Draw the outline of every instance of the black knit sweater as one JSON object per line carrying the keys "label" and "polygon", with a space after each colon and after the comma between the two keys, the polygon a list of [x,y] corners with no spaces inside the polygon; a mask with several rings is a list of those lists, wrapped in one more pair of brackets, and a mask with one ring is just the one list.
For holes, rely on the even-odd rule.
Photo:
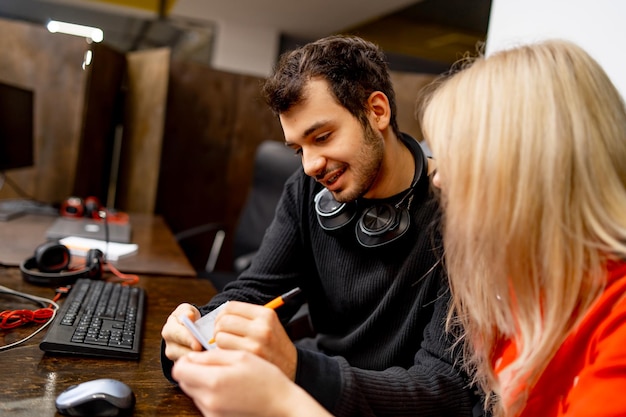
{"label": "black knit sweater", "polygon": [[[296,382],[310,393],[335,416],[469,416],[476,400],[468,387],[468,379],[455,365],[450,336],[443,330],[450,296],[441,266],[441,241],[438,229],[438,205],[430,194],[428,179],[424,174],[417,185],[410,209],[412,227],[401,239],[377,248],[362,248],[355,238],[355,221],[333,233],[325,231],[318,225],[313,200],[321,186],[299,169],[287,182],[273,221],[250,268],[199,310],[205,314],[227,300],[238,300],[261,304],[295,287],[300,287],[308,302],[311,321],[318,335],[316,339],[297,343],[298,355]],[[415,140],[405,135],[403,139],[415,156],[422,150]],[[358,201],[359,207],[382,202],[362,199]],[[403,193],[384,202],[396,203],[407,193]],[[164,369],[168,375],[169,362],[165,361]],[[278,309],[279,315],[289,309]]]}

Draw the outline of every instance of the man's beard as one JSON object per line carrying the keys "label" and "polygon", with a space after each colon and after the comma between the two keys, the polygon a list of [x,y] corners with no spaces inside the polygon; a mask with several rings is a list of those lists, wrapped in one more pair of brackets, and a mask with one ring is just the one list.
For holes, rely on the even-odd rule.
{"label": "man's beard", "polygon": [[347,189],[332,193],[337,202],[345,203],[353,201],[361,197],[367,193],[378,176],[382,165],[384,151],[383,138],[381,133],[373,129],[368,122],[362,129],[363,145],[358,149],[355,161],[358,161],[358,165],[352,164],[350,167],[353,173],[354,183]]}

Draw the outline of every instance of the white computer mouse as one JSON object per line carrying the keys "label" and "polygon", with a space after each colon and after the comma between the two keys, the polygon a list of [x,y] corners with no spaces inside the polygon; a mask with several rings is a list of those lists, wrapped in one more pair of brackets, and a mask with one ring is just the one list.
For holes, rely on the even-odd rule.
{"label": "white computer mouse", "polygon": [[114,379],[104,378],[84,382],[70,387],[61,393],[56,399],[55,404],[58,411],[62,414],[72,416],[88,416],[92,417],[109,416],[121,416],[129,413],[133,408],[135,404],[135,395],[129,386],[122,382]]}

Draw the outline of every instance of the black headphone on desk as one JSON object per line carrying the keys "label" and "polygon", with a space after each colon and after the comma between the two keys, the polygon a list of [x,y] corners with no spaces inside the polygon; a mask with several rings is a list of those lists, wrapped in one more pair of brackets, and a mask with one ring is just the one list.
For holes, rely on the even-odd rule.
{"label": "black headphone on desk", "polygon": [[74,283],[79,278],[101,279],[103,273],[104,257],[103,252],[97,249],[90,249],[87,253],[85,266],[76,270],[68,270],[71,258],[69,249],[65,246],[56,241],[51,241],[38,246],[35,251],[34,256],[27,259],[20,264],[20,269],[24,280],[32,284],[55,287]]}
{"label": "black headphone on desk", "polygon": [[427,172],[427,159],[425,154],[418,143],[413,144],[409,142],[408,146],[415,158],[415,172],[412,184],[397,204],[378,202],[360,209],[358,201],[343,203],[336,201],[330,191],[326,187],[317,193],[314,200],[316,214],[319,225],[326,231],[332,232],[338,230],[351,223],[357,214],[361,210],[359,217],[355,226],[356,239],[362,247],[371,248],[382,246],[397,240],[406,234],[410,227],[411,221],[409,210],[419,184],[428,185]]}

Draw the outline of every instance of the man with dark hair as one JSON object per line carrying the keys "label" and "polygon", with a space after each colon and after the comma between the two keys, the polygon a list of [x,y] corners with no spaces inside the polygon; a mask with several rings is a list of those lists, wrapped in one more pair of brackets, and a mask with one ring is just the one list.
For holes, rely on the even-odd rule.
{"label": "man with dark hair", "polygon": [[[430,192],[428,161],[418,142],[397,129],[395,96],[384,54],[376,45],[356,37],[330,36],[285,54],[262,89],[268,103],[280,119],[287,146],[302,158],[302,168],[287,181],[273,221],[250,268],[202,308],[182,304],[172,313],[163,329],[164,347],[163,365],[166,375],[171,378],[172,362],[200,346],[181,323],[182,315],[195,320],[229,300],[215,322],[215,344],[221,349],[248,351],[273,363],[336,416],[470,416],[477,400],[454,354],[452,337],[444,331],[450,293],[441,263],[438,204]],[[311,321],[317,336],[292,343],[281,324],[292,310],[282,308],[275,311],[260,306],[295,287],[300,287],[308,302]],[[212,381],[207,380],[206,396],[210,396]]]}

